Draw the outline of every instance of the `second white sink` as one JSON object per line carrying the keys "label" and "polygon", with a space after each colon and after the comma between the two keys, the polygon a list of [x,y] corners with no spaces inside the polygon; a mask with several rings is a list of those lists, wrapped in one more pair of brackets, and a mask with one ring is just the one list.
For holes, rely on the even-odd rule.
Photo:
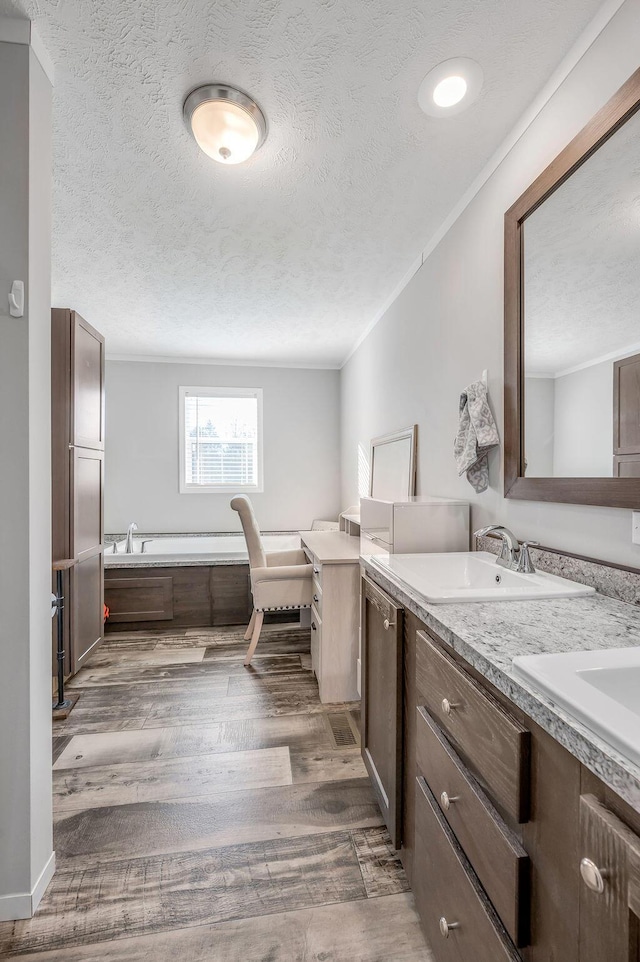
{"label": "second white sink", "polygon": [[488,552],[462,552],[457,553],[407,554],[374,556],[369,560],[383,571],[390,573],[416,591],[429,603],[449,603],[499,601],[574,597],[594,594],[595,588],[542,572],[527,574],[511,571],[497,564],[495,555]]}
{"label": "second white sink", "polygon": [[560,705],[636,763],[640,765],[640,647],[539,655],[520,656],[513,659],[514,672]]}

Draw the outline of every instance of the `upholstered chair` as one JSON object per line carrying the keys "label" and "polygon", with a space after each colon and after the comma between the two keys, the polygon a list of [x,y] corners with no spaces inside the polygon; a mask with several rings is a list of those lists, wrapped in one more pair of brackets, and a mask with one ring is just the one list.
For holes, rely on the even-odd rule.
{"label": "upholstered chair", "polygon": [[264,551],[257,523],[250,500],[245,495],[237,495],[231,501],[231,507],[239,514],[248,550],[253,601],[253,612],[244,638],[251,641],[244,660],[245,667],[249,666],[258,643],[263,623],[265,611],[295,610],[310,607],[312,600],[312,567],[302,549],[268,552]]}

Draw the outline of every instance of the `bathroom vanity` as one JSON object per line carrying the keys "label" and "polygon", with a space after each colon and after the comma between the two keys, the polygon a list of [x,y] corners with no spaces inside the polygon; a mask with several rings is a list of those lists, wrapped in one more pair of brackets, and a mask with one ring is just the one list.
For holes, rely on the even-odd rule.
{"label": "bathroom vanity", "polygon": [[394,843],[399,850],[415,896],[417,909],[437,962],[518,962],[637,962],[640,907],[640,769],[512,672],[512,658],[525,654],[640,645],[640,618],[633,608],[603,596],[482,604],[428,604],[408,586],[369,559],[362,559],[363,756]]}

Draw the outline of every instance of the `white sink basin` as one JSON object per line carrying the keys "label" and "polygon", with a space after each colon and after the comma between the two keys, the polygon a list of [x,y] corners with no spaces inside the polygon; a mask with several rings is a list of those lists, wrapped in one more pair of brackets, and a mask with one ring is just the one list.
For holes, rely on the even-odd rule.
{"label": "white sink basin", "polygon": [[520,656],[513,660],[514,673],[545,694],[634,762],[640,765],[640,647],[542,655]]}
{"label": "white sink basin", "polygon": [[488,552],[466,552],[460,553],[406,554],[374,556],[369,560],[383,571],[392,573],[397,578],[416,591],[429,603],[446,603],[527,600],[584,596],[594,593],[595,589],[546,573],[524,574],[508,570],[496,564],[496,556]]}

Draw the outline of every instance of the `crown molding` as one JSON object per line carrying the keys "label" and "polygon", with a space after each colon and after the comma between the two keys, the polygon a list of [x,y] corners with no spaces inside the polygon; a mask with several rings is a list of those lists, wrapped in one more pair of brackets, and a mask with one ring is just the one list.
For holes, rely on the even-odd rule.
{"label": "crown molding", "polygon": [[315,363],[304,361],[280,361],[233,359],[202,357],[189,357],[162,355],[142,355],[116,354],[106,353],[106,360],[116,362],[143,363],[157,363],[191,365],[230,367],[279,368],[292,369],[327,370],[339,370],[341,366],[339,363]]}
{"label": "crown molding", "polygon": [[54,67],[53,62],[40,37],[35,26],[29,19],[0,17],[0,42],[20,44],[30,46],[52,85],[54,84]]}

